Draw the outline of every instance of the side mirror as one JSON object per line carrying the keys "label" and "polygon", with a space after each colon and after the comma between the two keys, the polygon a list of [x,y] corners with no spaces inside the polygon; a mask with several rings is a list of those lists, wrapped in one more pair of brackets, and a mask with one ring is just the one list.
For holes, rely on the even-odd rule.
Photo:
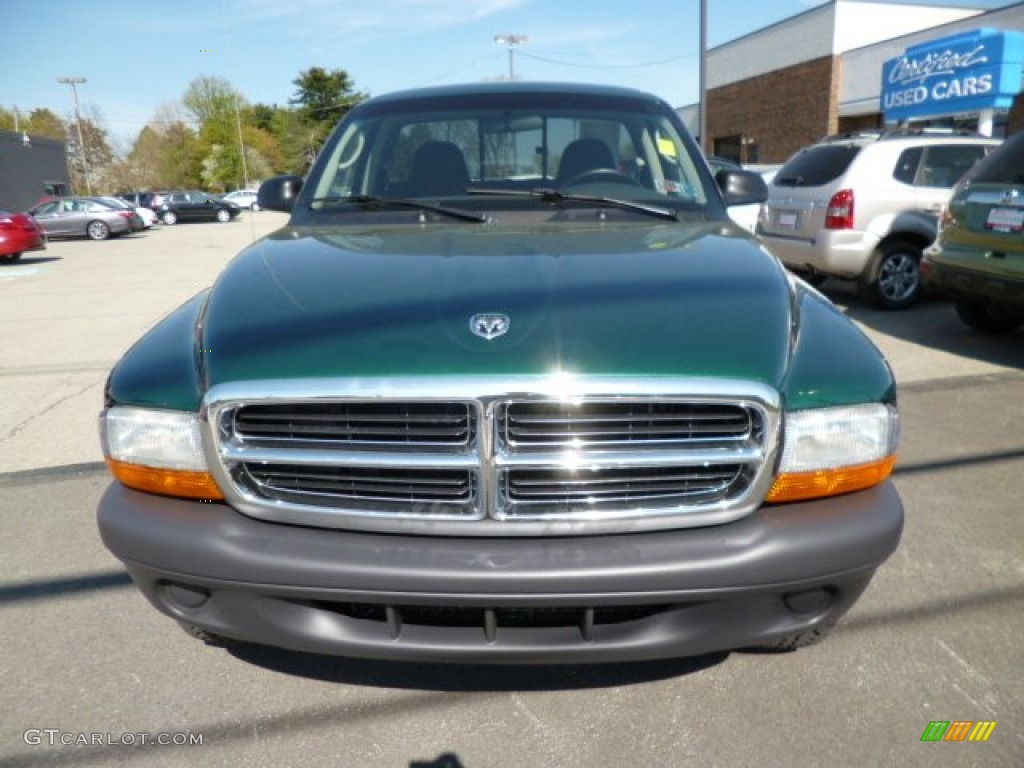
{"label": "side mirror", "polygon": [[291,212],[296,198],[302,188],[303,180],[300,176],[284,175],[269,179],[261,184],[258,191],[258,203],[261,208],[285,212]]}
{"label": "side mirror", "polygon": [[724,201],[727,206],[752,204],[766,202],[768,195],[767,185],[760,174],[751,171],[739,170],[720,170],[715,175],[715,179],[722,193]]}

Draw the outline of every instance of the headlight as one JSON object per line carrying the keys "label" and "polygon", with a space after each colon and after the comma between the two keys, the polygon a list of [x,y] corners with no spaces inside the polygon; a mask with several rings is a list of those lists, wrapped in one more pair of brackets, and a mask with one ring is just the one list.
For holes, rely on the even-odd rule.
{"label": "headlight", "polygon": [[198,415],[193,413],[118,406],[101,413],[101,437],[104,454],[114,476],[126,486],[140,490],[169,495],[212,500],[224,498],[208,470],[203,452]]}
{"label": "headlight", "polygon": [[898,413],[894,407],[877,403],[861,405],[807,410],[788,413],[785,420],[784,441],[778,474],[766,500],[770,502],[792,501],[841,494],[877,485],[889,476],[895,463],[895,451],[899,436]]}

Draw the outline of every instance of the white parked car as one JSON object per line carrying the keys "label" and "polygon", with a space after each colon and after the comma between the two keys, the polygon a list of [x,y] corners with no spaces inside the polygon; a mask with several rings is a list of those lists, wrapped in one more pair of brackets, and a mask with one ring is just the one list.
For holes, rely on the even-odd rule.
{"label": "white parked car", "polygon": [[156,213],[151,209],[147,207],[135,205],[131,202],[119,197],[107,196],[103,196],[96,199],[100,200],[113,207],[134,210],[142,220],[143,228],[147,229],[159,222]]}
{"label": "white parked car", "polygon": [[912,305],[921,293],[920,261],[924,250],[937,238],[939,213],[950,199],[952,187],[972,166],[1001,142],[995,138],[916,129],[882,132],[868,132],[829,137],[799,151],[776,173],[756,228],[763,242],[788,268],[815,283],[827,277],[855,280],[862,297],[886,309],[901,309]]}
{"label": "white parked car", "polygon": [[256,211],[260,209],[258,202],[258,197],[257,190],[246,189],[244,190],[237,190],[229,193],[222,196],[222,199],[235,204],[241,208]]}

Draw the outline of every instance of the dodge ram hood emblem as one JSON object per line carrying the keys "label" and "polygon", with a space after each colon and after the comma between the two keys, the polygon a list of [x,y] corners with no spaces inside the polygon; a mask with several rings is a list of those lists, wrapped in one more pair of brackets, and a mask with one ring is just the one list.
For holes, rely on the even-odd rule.
{"label": "dodge ram hood emblem", "polygon": [[482,313],[473,315],[469,321],[470,330],[476,335],[489,340],[505,334],[509,330],[510,324],[510,320],[509,316],[499,313]]}

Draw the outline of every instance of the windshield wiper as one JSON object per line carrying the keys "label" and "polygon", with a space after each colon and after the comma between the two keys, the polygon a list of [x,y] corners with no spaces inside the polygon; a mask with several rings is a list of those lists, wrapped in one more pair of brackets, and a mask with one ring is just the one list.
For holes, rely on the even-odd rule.
{"label": "windshield wiper", "polygon": [[797,175],[787,175],[789,176],[779,177],[773,180],[775,184],[781,186],[799,186],[803,184],[805,180],[804,177]]}
{"label": "windshield wiper", "polygon": [[443,206],[416,200],[399,198],[389,198],[366,195],[349,195],[347,196],[330,196],[314,198],[310,202],[311,206],[317,203],[351,203],[368,208],[407,208],[425,212],[430,212],[465,221],[484,223],[489,222],[489,217],[483,214]]}
{"label": "windshield wiper", "polygon": [[679,220],[677,213],[671,209],[653,206],[622,199],[563,192],[552,188],[536,188],[528,190],[516,190],[477,188],[469,188],[466,194],[533,198],[549,204],[558,205],[568,202],[573,202],[603,205],[640,213],[658,218],[675,221]]}

